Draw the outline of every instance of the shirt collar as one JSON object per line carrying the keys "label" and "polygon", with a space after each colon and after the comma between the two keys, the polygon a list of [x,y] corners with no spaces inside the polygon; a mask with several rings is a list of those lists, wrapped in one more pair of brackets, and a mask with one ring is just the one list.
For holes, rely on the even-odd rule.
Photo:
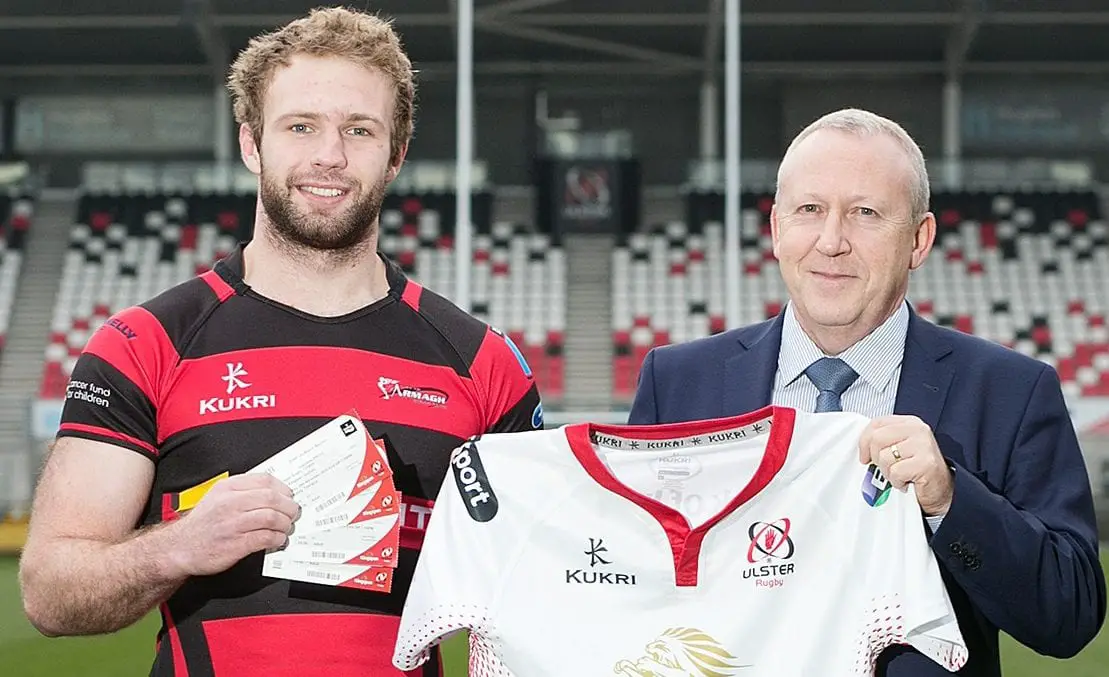
{"label": "shirt collar", "polygon": [[[842,359],[859,374],[861,378],[879,391],[883,391],[892,378],[903,357],[909,319],[908,305],[903,302],[894,314],[875,330],[840,354],[830,356]],[[785,311],[778,365],[778,373],[781,385],[788,385],[802,375],[807,367],[819,358],[827,356],[815,344],[802,329],[790,302]]]}

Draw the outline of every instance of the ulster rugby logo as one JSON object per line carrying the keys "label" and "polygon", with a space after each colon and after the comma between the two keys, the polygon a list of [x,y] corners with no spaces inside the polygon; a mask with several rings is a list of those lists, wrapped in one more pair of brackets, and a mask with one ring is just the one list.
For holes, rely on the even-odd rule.
{"label": "ulster rugby logo", "polygon": [[794,563],[789,561],[794,556],[794,542],[790,535],[791,523],[790,518],[782,518],[769,522],[756,522],[750,525],[748,533],[750,540],[747,555],[748,562],[755,565],[744,570],[742,575],[744,579],[754,579],[756,587],[776,588],[784,585],[785,577],[794,573]]}
{"label": "ulster rugby logo", "polygon": [[750,542],[747,555],[748,562],[756,563],[773,559],[786,560],[793,556],[794,548],[793,542],[789,535],[791,522],[788,518],[783,518],[770,523],[755,522],[749,528]]}
{"label": "ulster rugby logo", "polygon": [[715,639],[702,631],[692,628],[670,628],[645,646],[645,655],[634,661],[621,660],[613,668],[614,673],[628,677],[724,677],[737,674],[740,669],[750,666],[743,665]]}

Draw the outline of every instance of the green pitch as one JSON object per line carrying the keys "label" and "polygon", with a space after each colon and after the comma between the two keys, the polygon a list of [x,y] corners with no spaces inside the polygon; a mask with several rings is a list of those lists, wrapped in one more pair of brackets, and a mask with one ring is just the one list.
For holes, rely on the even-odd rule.
{"label": "green pitch", "polygon": [[[159,622],[153,615],[137,625],[113,635],[104,637],[47,639],[40,636],[23,617],[18,588],[16,559],[3,556],[0,560],[0,665],[4,666],[4,674],[13,677],[113,677],[146,674],[153,651],[154,638]],[[1023,648],[1007,638],[1003,638],[1004,674],[1008,677],[1104,677],[1109,666],[1109,630],[1104,630],[1094,642],[1076,658],[1064,661],[1045,658]],[[464,641],[453,641],[446,648],[448,677],[464,677],[466,673]],[[1103,566],[1109,572],[1109,551],[1103,551]]]}

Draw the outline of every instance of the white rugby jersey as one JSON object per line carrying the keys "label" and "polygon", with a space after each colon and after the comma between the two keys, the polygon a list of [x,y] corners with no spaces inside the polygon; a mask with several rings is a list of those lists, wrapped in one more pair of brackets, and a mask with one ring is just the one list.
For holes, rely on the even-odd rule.
{"label": "white rugby jersey", "polygon": [[459,630],[470,630],[470,674],[478,677],[600,675],[672,677],[871,675],[882,648],[898,643],[911,645],[952,672],[966,663],[967,651],[928,542],[915,493],[894,490],[879,473],[857,461],[858,438],[869,419],[853,413],[805,413],[782,407],[768,407],[745,416],[692,423],[633,427],[581,424],[550,430],[484,436],[457,449],[435,506],[403,614],[394,657],[394,666],[407,671],[424,663],[434,645]]}

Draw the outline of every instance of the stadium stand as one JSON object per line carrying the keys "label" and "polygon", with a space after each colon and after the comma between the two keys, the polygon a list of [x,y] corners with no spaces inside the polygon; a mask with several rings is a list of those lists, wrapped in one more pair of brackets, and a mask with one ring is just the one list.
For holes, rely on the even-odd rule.
{"label": "stadium stand", "polygon": [[[1031,191],[941,192],[933,195],[932,206],[938,222],[937,242],[931,259],[912,277],[909,298],[922,317],[1009,346],[1056,366],[1069,396],[1109,396],[1109,329],[1106,325],[1106,293],[1109,288],[1109,231],[1095,192]],[[663,224],[629,236],[613,252],[613,286],[614,400],[627,403],[632,397],[641,361],[651,347],[717,333],[724,329],[723,196],[711,193],[695,193],[687,196],[688,221]],[[786,296],[771,249],[769,222],[772,194],[746,192],[741,199],[740,246],[741,251],[740,322],[746,324],[777,315]]]}
{"label": "stadium stand", "polygon": [[26,196],[1,194],[0,199],[0,350],[2,350],[9,325],[20,274],[22,267],[26,236],[33,216],[33,200]]}
{"label": "stadium stand", "polygon": [[[62,398],[69,374],[91,331],[99,327],[109,316],[204,271],[250,235],[255,199],[252,193],[183,194],[145,193],[87,193],[79,202],[76,222],[71,231],[54,310],[40,393],[42,399]],[[563,390],[561,349],[565,320],[565,262],[560,246],[515,224],[490,222],[491,195],[483,194],[474,200],[475,242],[471,281],[476,314],[513,338],[530,363],[546,398],[558,401]],[[450,298],[456,264],[453,245],[454,195],[443,193],[388,194],[382,209],[380,248],[418,282]]]}
{"label": "stadium stand", "polygon": [[[533,232],[524,225],[506,222],[493,222],[491,218],[492,195],[484,193],[475,197],[473,209],[475,227],[470,282],[473,314],[507,334],[520,349],[535,374],[545,401],[560,402],[564,393],[564,367],[562,355],[566,317],[566,263],[563,247],[547,235]],[[454,194],[405,195],[383,208],[380,250],[400,265],[415,280],[450,299],[455,285],[456,260],[454,246]]]}

